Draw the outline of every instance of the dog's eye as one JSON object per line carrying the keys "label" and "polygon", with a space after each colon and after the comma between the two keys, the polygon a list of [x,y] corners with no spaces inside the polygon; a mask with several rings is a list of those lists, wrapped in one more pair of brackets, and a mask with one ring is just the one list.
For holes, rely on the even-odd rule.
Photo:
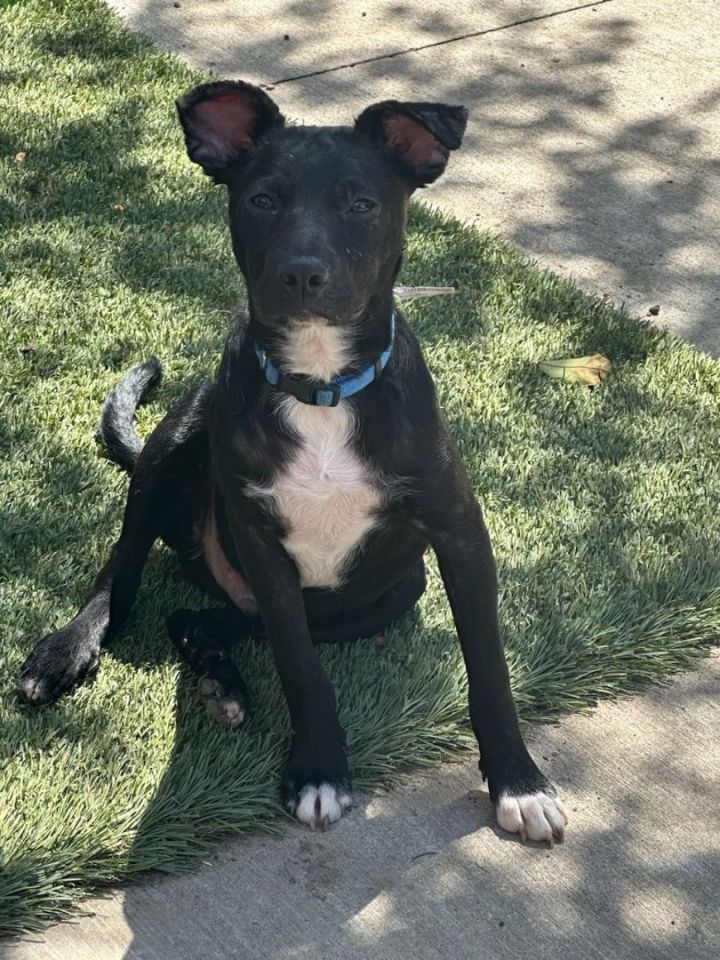
{"label": "dog's eye", "polygon": [[269,195],[262,193],[251,196],[250,202],[259,209],[268,210],[273,209],[274,205],[272,199]]}
{"label": "dog's eye", "polygon": [[365,198],[360,198],[353,202],[350,208],[351,212],[361,214],[369,212],[377,205],[372,200]]}

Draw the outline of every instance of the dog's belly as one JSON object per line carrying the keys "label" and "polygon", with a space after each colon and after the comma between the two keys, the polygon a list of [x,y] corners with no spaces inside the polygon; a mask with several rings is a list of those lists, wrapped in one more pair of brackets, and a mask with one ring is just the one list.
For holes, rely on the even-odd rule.
{"label": "dog's belly", "polygon": [[214,511],[211,511],[210,516],[203,529],[198,532],[205,561],[215,581],[227,595],[234,605],[245,612],[252,613],[257,612],[257,604],[252,590],[246,580],[230,563],[219,541]]}
{"label": "dog's belly", "polygon": [[282,414],[299,436],[300,443],[291,461],[268,487],[251,487],[253,495],[270,498],[274,509],[288,531],[282,543],[297,565],[302,587],[336,588],[341,586],[348,561],[376,522],[382,498],[367,466],[360,461],[350,444],[355,424],[352,410],[345,402],[334,408],[308,407],[290,396],[280,400]]}

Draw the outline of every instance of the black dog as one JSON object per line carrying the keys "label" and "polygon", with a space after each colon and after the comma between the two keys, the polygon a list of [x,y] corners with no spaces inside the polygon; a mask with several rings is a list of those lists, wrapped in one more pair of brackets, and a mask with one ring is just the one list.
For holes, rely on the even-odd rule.
{"label": "black dog", "polygon": [[441,176],[451,150],[459,148],[467,119],[465,109],[438,104],[386,102],[367,108],[352,127],[286,127],[276,105],[264,92],[241,82],[220,82],[199,87],[177,103],[190,158],[228,188],[233,251],[247,282],[250,315],[238,319],[229,336],[216,381],[185,394],[143,445],[131,424],[136,407],[160,371],[155,359],[131,371],[109,395],[99,428],[110,457],[133,473],[121,536],[81,610],[69,624],[39,642],[23,666],[20,695],[33,704],[52,700],[98,665],[102,646],[128,616],[149,548],[159,536],[177,550],[195,579],[233,604],[204,612],[178,611],[168,619],[171,635],[183,655],[202,676],[199,689],[213,715],[233,727],[243,722],[246,690],[228,651],[233,638],[249,634],[269,637],[292,722],[293,741],[283,780],[284,800],[299,819],[315,827],[336,821],[351,804],[347,761],[332,689],[313,648],[313,641],[353,639],[378,632],[412,608],[426,587],[422,555],[430,544],[436,552],[468,671],[471,718],[500,826],[530,839],[561,839],[566,819],[553,788],[530,758],[519,731],[498,628],[494,561],[483,518],[437,403],[434,387],[416,340],[393,303],[393,284],[401,262],[408,198],[415,189]]}

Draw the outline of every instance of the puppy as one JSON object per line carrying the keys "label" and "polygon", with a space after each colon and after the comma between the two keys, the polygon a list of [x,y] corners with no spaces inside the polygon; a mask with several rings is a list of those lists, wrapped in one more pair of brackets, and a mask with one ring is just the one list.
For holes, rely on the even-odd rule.
{"label": "puppy", "polygon": [[425,588],[423,557],[429,546],[436,554],[467,667],[471,719],[499,826],[530,840],[562,839],[566,817],[553,788],[531,758],[520,734],[498,627],[495,565],[482,513],[440,409],[419,344],[393,300],[393,284],[400,268],[409,197],[443,173],[451,151],[460,146],[468,115],[460,106],[389,101],[369,106],[350,127],[287,127],[277,106],[262,90],[239,81],[200,86],[177,102],[189,157],[227,190],[233,252],[247,284],[249,309],[231,328],[216,380],[186,393],[143,445],[132,424],[134,410],[160,372],[154,359],[130,372],[105,401],[100,433],[110,456],[132,473],[122,534],[83,607],[70,623],[39,642],[22,667],[20,696],[37,705],[55,698],[98,665],[101,648],[120,627],[132,606],[149,549],[159,536],[177,550],[190,575],[228,603],[224,609],[176,612],[169,619],[170,633],[185,659],[201,674],[200,691],[211,713],[222,723],[239,727],[246,713],[247,693],[229,648],[234,638],[250,634],[268,638],[292,722],[292,743],[282,782],[284,800],[297,818],[315,828],[337,821],[352,803],[343,733],[333,693],[312,642],[371,636],[412,609]]}

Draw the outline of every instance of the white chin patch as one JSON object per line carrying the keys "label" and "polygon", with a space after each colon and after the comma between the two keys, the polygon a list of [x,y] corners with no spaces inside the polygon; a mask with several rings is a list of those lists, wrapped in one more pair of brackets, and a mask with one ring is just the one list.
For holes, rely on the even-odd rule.
{"label": "white chin patch", "polygon": [[345,788],[329,783],[322,783],[318,785],[307,785],[300,791],[297,801],[289,804],[290,810],[298,820],[308,825],[312,829],[324,829],[339,820],[342,816],[352,805],[352,798]]}
{"label": "white chin patch", "polygon": [[346,330],[330,325],[325,317],[298,319],[291,318],[285,333],[285,340],[280,346],[279,358],[284,368],[292,373],[303,374],[312,378],[326,381],[337,375],[350,361],[352,344]]}
{"label": "white chin patch", "polygon": [[512,796],[507,793],[502,793],[496,805],[497,822],[501,828],[510,833],[517,834],[524,840],[556,842],[562,842],[568,818],[559,800],[539,790],[539,792],[517,796]]}

